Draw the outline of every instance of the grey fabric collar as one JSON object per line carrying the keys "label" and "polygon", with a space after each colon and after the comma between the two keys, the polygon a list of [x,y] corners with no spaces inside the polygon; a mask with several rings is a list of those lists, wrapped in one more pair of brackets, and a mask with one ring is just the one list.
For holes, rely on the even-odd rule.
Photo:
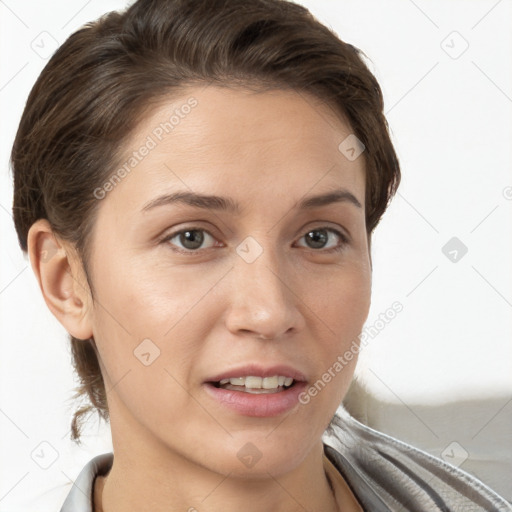
{"label": "grey fabric collar", "polygon": [[61,512],[93,512],[93,487],[96,476],[101,476],[107,474],[111,469],[113,462],[113,453],[107,453],[97,456],[87,463],[82,470],[75,481],[61,509]]}

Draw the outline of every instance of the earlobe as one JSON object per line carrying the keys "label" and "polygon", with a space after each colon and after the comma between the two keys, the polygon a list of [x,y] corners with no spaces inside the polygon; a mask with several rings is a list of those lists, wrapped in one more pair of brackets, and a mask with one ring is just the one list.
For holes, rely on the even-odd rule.
{"label": "earlobe", "polygon": [[57,238],[53,232],[49,223],[46,219],[39,219],[31,227],[28,234],[28,253],[32,269],[38,281],[44,299],[49,309],[64,327],[68,333],[79,339],[87,339],[92,337],[92,326],[90,322],[90,294],[87,282],[84,278],[81,263],[70,245]]}

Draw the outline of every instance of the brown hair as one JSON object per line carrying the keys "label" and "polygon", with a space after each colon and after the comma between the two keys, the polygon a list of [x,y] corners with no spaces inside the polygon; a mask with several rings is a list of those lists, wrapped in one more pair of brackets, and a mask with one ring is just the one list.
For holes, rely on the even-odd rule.
{"label": "brown hair", "polygon": [[[110,12],[73,33],[50,59],[31,90],[18,129],[11,155],[14,183],[13,215],[20,245],[26,253],[28,230],[37,219],[47,219],[56,235],[74,245],[80,257],[93,298],[94,294],[88,266],[91,234],[99,202],[92,192],[104,183],[119,163],[119,150],[151,106],[170,94],[176,94],[191,85],[208,84],[296,90],[314,95],[348,120],[355,135],[365,146],[366,180],[366,226],[369,239],[400,182],[400,169],[383,112],[383,97],[378,83],[363,61],[360,50],[340,40],[336,34],[318,21],[303,6],[282,0],[139,0],[123,12]],[[72,423],[72,439],[78,442],[84,416],[96,409],[102,418],[108,419],[106,393],[94,345],[94,339],[80,340],[70,335],[73,364],[80,380],[75,397],[88,398],[91,403],[75,411]]]}

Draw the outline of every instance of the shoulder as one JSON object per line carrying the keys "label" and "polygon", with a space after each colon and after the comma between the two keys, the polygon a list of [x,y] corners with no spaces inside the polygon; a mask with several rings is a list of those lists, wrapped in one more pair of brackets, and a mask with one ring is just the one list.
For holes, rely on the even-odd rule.
{"label": "shoulder", "polygon": [[106,474],[112,466],[113,460],[113,453],[106,453],[95,457],[86,464],[80,472],[62,506],[60,512],[93,512],[92,502],[94,481],[97,476]]}
{"label": "shoulder", "polygon": [[351,487],[354,493],[366,509],[374,511],[407,510],[420,510],[454,512],[512,512],[512,505],[498,495],[487,486],[471,475],[423,451],[364,425],[351,416],[342,406],[333,420],[331,429],[324,436],[325,453],[335,465]]}

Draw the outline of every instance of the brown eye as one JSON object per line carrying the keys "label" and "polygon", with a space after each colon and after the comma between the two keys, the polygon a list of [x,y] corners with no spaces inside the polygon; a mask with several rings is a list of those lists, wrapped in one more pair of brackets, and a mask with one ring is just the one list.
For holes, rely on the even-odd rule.
{"label": "brown eye", "polygon": [[[170,234],[162,240],[162,242],[171,245],[173,251],[184,253],[198,253],[202,249],[207,249],[215,246],[216,239],[206,230],[198,227],[191,227]],[[348,238],[336,229],[324,227],[326,228],[317,228],[309,230],[303,237],[306,242],[306,248],[312,249],[326,253],[341,251],[349,242]],[[214,242],[210,246],[202,247],[204,242],[209,238]],[[338,238],[338,243],[335,242]]]}
{"label": "brown eye", "polygon": [[188,230],[183,232],[178,235],[180,243],[187,249],[198,249],[202,244],[204,240],[204,234],[199,230]]}
{"label": "brown eye", "polygon": [[[329,228],[316,228],[308,231],[303,237],[309,249],[325,249],[325,252],[340,251],[348,242],[348,238],[335,229]],[[326,247],[330,240],[334,239],[335,245],[330,247]],[[336,238],[342,241],[336,244]],[[334,236],[328,236],[330,235],[336,235]]]}
{"label": "brown eye", "polygon": [[[162,240],[162,243],[165,243],[171,242],[172,245],[177,245],[177,252],[198,252],[197,250],[205,247],[201,247],[203,243],[208,237],[215,241],[212,235],[202,228],[188,228],[171,234]],[[170,241],[177,239],[174,243]]]}

